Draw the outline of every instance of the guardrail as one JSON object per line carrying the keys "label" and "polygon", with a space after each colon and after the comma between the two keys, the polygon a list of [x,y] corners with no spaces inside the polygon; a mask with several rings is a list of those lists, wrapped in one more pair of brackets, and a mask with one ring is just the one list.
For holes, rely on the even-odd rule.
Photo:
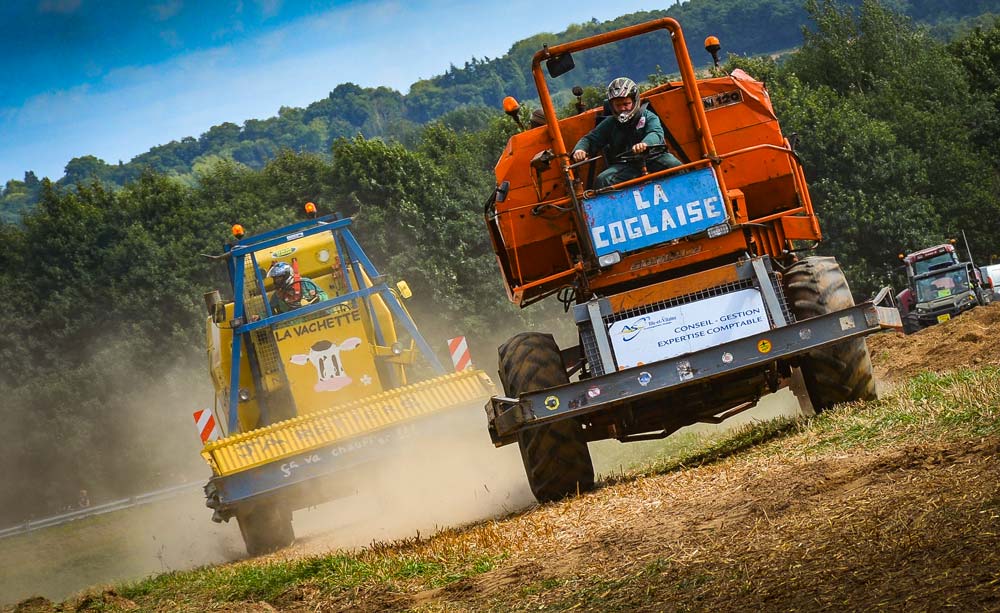
{"label": "guardrail", "polygon": [[40,519],[30,519],[18,525],[0,530],[0,539],[44,528],[56,526],[75,520],[121,510],[169,498],[188,490],[202,489],[204,482],[192,482],[105,503],[84,508],[58,515]]}

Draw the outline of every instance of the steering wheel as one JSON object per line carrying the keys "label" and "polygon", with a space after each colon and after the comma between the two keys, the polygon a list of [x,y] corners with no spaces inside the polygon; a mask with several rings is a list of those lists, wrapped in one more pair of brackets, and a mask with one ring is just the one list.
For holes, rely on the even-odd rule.
{"label": "steering wheel", "polygon": [[620,163],[645,162],[660,155],[669,151],[665,144],[649,145],[643,153],[633,153],[630,149],[614,158],[614,163]]}

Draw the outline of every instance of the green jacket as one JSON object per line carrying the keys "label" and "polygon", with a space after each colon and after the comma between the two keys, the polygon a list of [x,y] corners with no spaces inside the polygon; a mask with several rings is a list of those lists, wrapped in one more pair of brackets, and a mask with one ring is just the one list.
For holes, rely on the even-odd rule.
{"label": "green jacket", "polygon": [[299,301],[292,300],[292,296],[284,294],[280,291],[275,291],[269,300],[273,313],[277,314],[284,313],[297,308],[320,301],[326,300],[329,296],[313,281],[303,276],[300,280],[301,297]]}
{"label": "green jacket", "polygon": [[[582,149],[591,157],[602,152],[607,146],[608,164],[612,164],[617,156],[631,150],[633,145],[643,142],[650,146],[665,144],[664,131],[660,120],[657,115],[648,109],[647,103],[643,103],[639,112],[628,124],[621,124],[614,115],[607,117],[577,143],[573,150]],[[670,155],[666,153],[654,159],[658,161]]]}

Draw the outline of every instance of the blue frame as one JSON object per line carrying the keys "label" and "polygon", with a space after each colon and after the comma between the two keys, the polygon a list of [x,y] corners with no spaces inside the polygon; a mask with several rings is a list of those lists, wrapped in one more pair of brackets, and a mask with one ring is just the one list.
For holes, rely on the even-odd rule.
{"label": "blue frame", "polygon": [[[238,399],[241,362],[244,345],[250,346],[249,333],[265,328],[271,329],[289,320],[303,317],[336,304],[361,300],[371,317],[377,344],[384,345],[384,336],[375,317],[370,299],[374,295],[380,295],[390,309],[395,320],[411,335],[420,351],[438,375],[445,374],[445,369],[419,331],[411,318],[348,228],[352,222],[351,218],[340,219],[335,214],[296,223],[240,240],[226,247],[228,269],[234,297],[234,311],[227,436],[238,431]],[[259,288],[264,288],[264,280],[254,254],[259,251],[324,232],[331,232],[340,256],[341,268],[348,289],[347,293],[282,314],[272,314],[268,300],[264,300],[267,317],[254,322],[245,322],[245,309],[244,300],[246,257],[251,257]],[[355,273],[358,282],[362,284],[362,272],[371,280],[372,286],[353,290],[348,270],[349,266]],[[266,407],[260,406],[262,414],[266,419]]]}

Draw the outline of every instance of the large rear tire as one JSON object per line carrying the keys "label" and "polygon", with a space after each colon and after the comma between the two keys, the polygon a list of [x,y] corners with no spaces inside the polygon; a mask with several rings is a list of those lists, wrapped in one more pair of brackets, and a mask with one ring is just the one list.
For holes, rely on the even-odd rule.
{"label": "large rear tire", "polygon": [[[576,493],[591,490],[594,486],[594,470],[589,450],[578,423],[572,420],[566,420],[520,432],[518,441],[525,470],[532,493],[539,502],[554,501]],[[500,378],[507,396],[516,397],[522,393],[566,384],[568,379],[558,347],[551,335],[538,333],[522,333],[512,338],[499,349]]]}
{"label": "large rear tire", "polygon": [[292,525],[292,512],[273,502],[258,504],[246,511],[238,511],[236,515],[240,530],[248,553],[252,556],[263,555],[291,545],[294,541],[294,531]]}
{"label": "large rear tire", "polygon": [[[842,402],[876,399],[876,394],[872,365],[864,338],[856,338],[845,342],[815,350],[800,359],[800,366],[807,391],[814,409],[818,413]],[[793,265],[785,275],[786,294],[795,317],[799,321],[852,307],[855,303],[840,266],[833,257],[809,257]]]}

